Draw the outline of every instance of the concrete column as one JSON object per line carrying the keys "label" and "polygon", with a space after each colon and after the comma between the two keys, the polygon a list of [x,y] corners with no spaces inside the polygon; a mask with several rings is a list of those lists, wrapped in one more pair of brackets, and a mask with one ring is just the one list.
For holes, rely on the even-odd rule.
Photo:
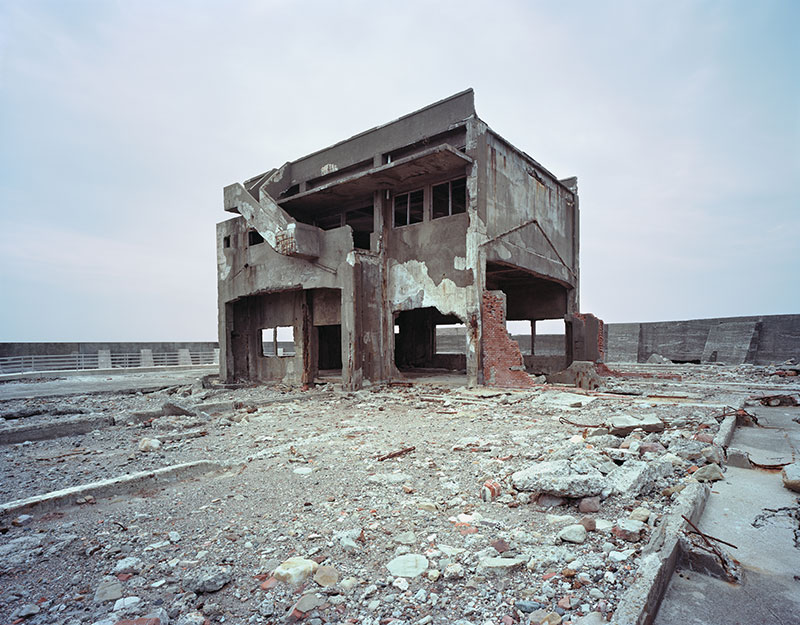
{"label": "concrete column", "polygon": [[140,367],[154,367],[154,362],[152,349],[140,349]]}
{"label": "concrete column", "polygon": [[178,364],[182,366],[188,366],[192,365],[191,355],[189,349],[178,349]]}
{"label": "concrete column", "polygon": [[220,363],[220,348],[216,348],[212,351],[214,352],[213,359],[213,364],[215,364],[219,365]]}
{"label": "concrete column", "polygon": [[342,361],[342,385],[345,390],[357,390],[361,388],[362,380],[360,338],[360,325],[358,315],[357,302],[360,283],[359,274],[360,268],[358,258],[355,252],[349,252],[347,263],[343,263],[340,272],[342,276],[341,305],[341,339]]}
{"label": "concrete column", "polygon": [[112,369],[111,354],[110,350],[98,350],[98,369]]}

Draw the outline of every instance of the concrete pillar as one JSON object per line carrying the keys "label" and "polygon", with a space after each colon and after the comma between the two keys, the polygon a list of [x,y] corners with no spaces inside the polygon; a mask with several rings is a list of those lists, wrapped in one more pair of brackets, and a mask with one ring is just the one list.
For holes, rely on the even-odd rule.
{"label": "concrete pillar", "polygon": [[192,365],[191,355],[189,349],[184,348],[178,350],[178,365],[183,366],[188,366]]}
{"label": "concrete pillar", "polygon": [[214,352],[213,359],[213,364],[219,365],[220,363],[220,348],[216,348],[212,351]]}
{"label": "concrete pillar", "polygon": [[350,252],[349,261],[352,257],[352,265],[350,262],[343,264],[342,275],[341,308],[341,339],[342,361],[342,385],[345,390],[357,390],[361,388],[362,380],[362,370],[360,364],[360,326],[357,312],[357,295],[359,288],[358,258],[354,252]]}
{"label": "concrete pillar", "polygon": [[154,362],[152,349],[140,349],[140,367],[154,367]]}
{"label": "concrete pillar", "polygon": [[112,367],[111,354],[110,350],[98,350],[98,369],[111,369]]}

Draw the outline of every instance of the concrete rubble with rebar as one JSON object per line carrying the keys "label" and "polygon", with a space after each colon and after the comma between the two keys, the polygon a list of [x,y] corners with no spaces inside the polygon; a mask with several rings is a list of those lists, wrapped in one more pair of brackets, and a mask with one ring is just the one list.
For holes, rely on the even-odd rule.
{"label": "concrete rubble with rebar", "polygon": [[352,392],[330,384],[306,391],[281,384],[233,388],[179,371],[147,391],[97,392],[87,377],[81,392],[50,396],[51,381],[6,382],[0,386],[0,463],[3,479],[0,489],[0,611],[6,622],[57,625],[137,623],[396,623],[651,623],[673,573],[697,562],[713,570],[716,556],[687,557],[691,529],[681,515],[696,524],[737,468],[726,467],[726,456],[765,466],[757,442],[730,444],[736,431],[766,437],[763,414],[782,416],[798,393],[797,367],[625,365],[594,390],[547,383],[523,390],[467,388],[461,377],[442,375]]}

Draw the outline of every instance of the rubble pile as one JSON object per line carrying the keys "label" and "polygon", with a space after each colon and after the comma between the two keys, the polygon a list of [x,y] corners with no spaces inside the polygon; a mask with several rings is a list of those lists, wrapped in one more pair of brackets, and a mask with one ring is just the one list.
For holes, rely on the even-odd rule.
{"label": "rubble pile", "polygon": [[18,511],[0,518],[0,612],[7,622],[55,625],[184,625],[210,623],[361,623],[365,625],[448,623],[483,625],[502,623],[597,624],[608,621],[634,578],[645,547],[687,482],[725,479],[720,467],[724,451],[715,439],[727,409],[741,406],[747,393],[736,385],[763,379],[764,368],[680,367],[682,377],[704,378],[689,386],[665,380],[616,380],[595,392],[546,385],[520,392],[415,384],[344,392],[329,385],[303,392],[274,386],[232,390],[187,386],[146,394],[124,394],[0,402],[0,415],[41,412],[7,420],[0,429],[57,422],[56,410],[74,409],[78,415],[103,415],[108,425],[86,433],[0,446],[3,503],[79,484],[197,460],[218,462],[217,472],[97,498],[89,495],[53,509]]}

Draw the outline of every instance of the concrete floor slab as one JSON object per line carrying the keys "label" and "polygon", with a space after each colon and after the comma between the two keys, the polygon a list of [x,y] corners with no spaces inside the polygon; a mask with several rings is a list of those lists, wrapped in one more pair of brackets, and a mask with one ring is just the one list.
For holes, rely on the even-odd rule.
{"label": "concrete floor slab", "polygon": [[[795,493],[784,488],[779,471],[727,467],[724,480],[714,484],[699,526],[703,532],[736,545],[737,549],[724,548],[743,566],[744,577],[742,585],[732,584],[694,571],[680,570],[673,576],[655,621],[655,625],[694,624],[750,625],[754,624],[787,625],[800,623],[800,500]],[[800,414],[800,408],[767,408],[753,410],[765,428],[750,427],[737,429],[732,445],[750,452],[756,462],[770,463],[791,461],[796,452],[800,424],[792,420]]]}

